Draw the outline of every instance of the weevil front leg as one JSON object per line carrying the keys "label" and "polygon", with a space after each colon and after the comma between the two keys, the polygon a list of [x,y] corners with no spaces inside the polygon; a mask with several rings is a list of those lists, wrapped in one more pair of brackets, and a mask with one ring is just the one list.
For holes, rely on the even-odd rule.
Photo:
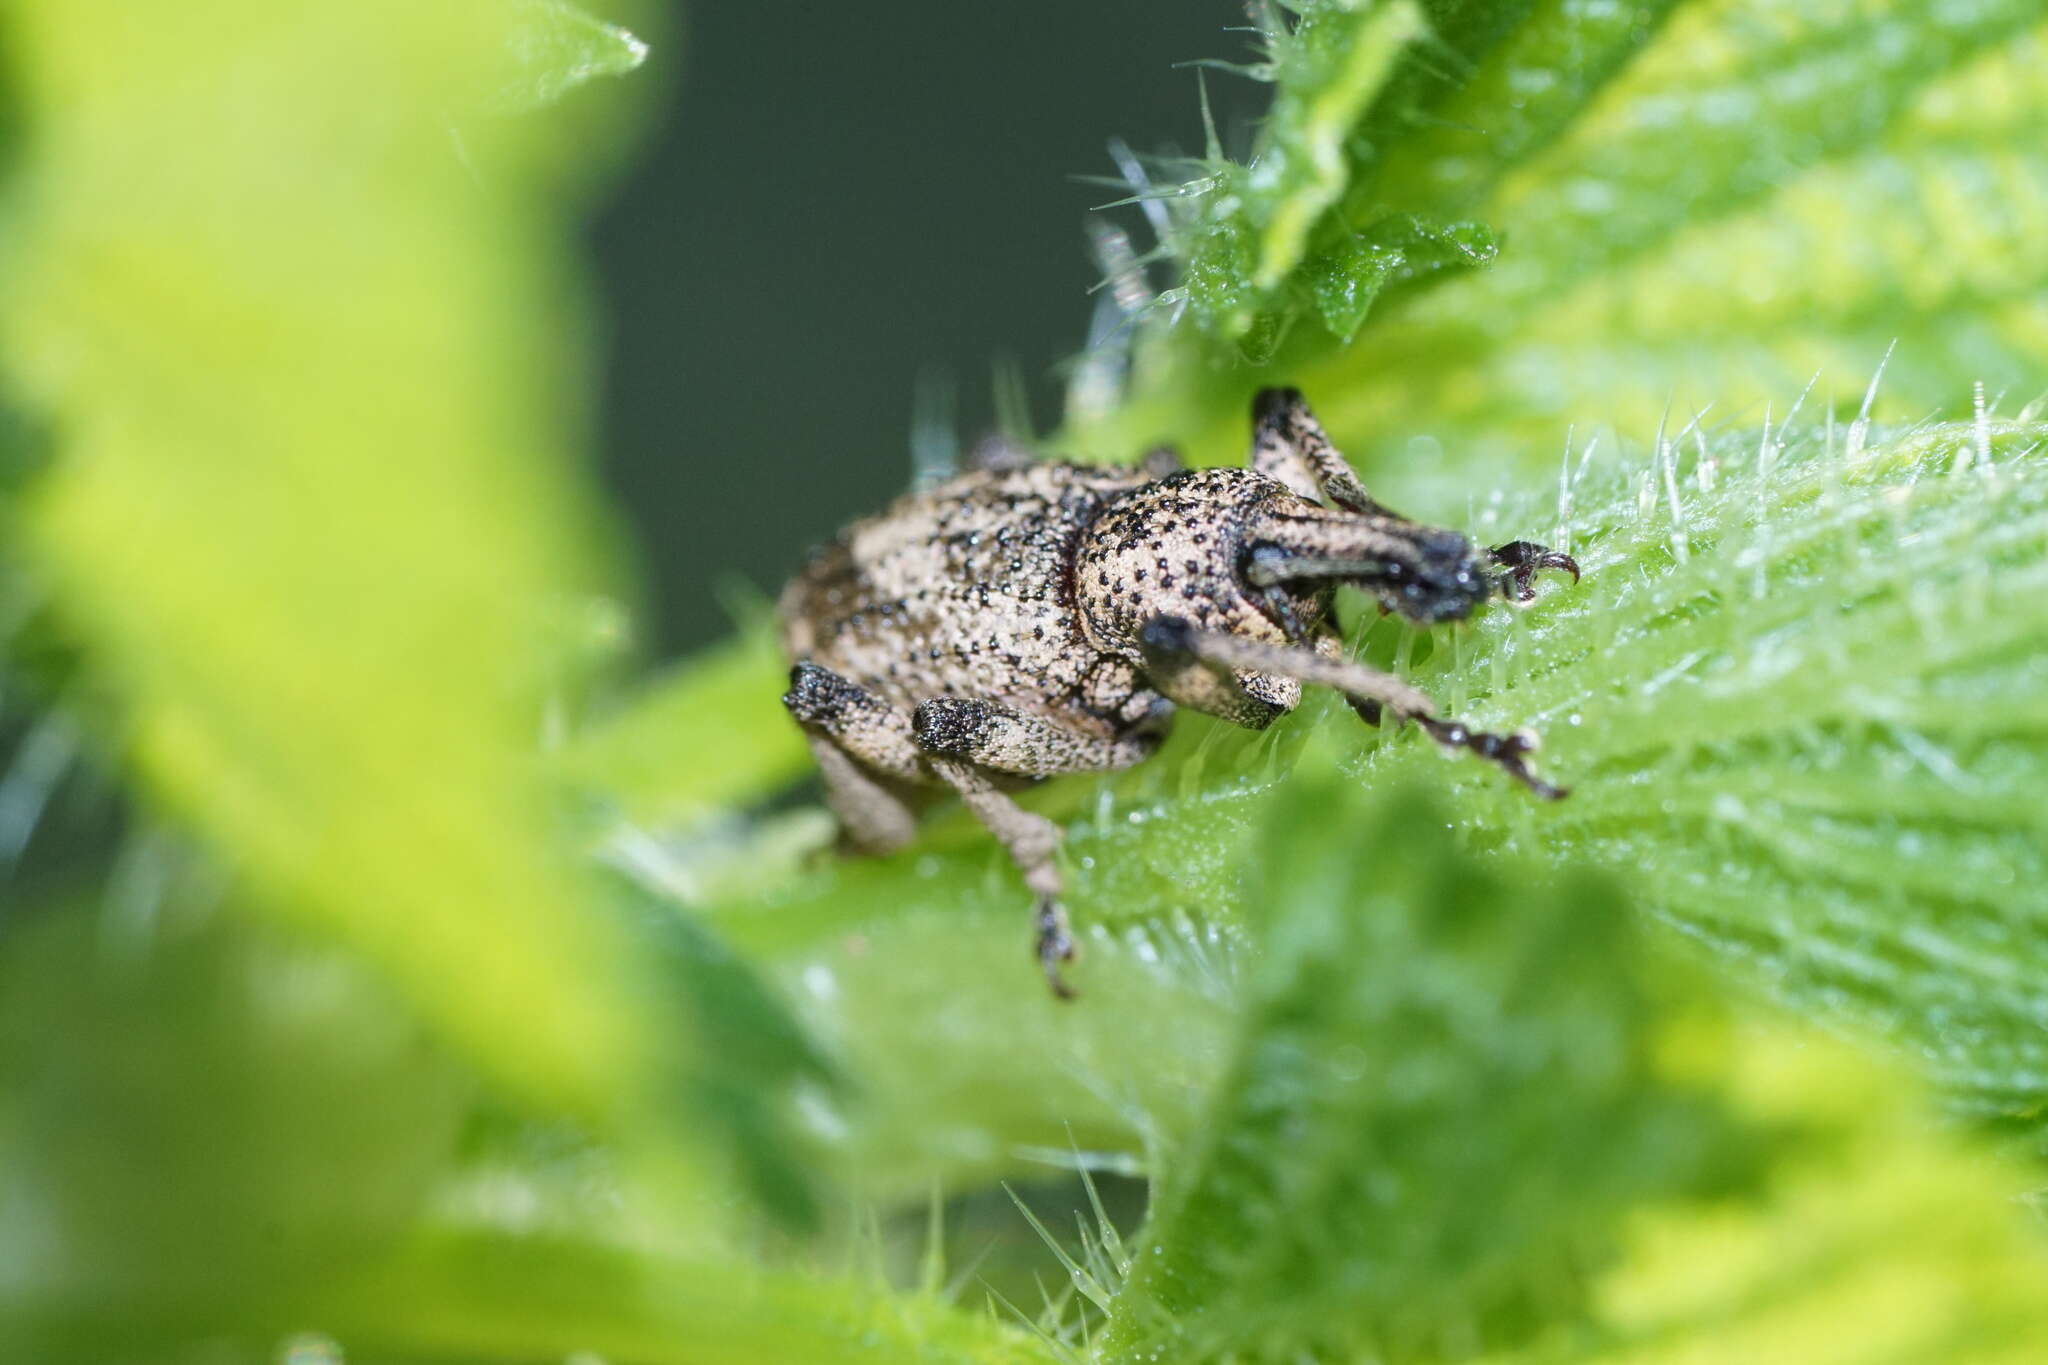
{"label": "weevil front leg", "polygon": [[1544,569],[1554,569],[1570,573],[1575,584],[1581,579],[1580,568],[1571,556],[1528,541],[1514,541],[1491,549],[1488,553],[1490,560],[1506,569],[1501,585],[1504,594],[1520,602],[1532,601],[1536,596],[1532,581],[1536,573]]}
{"label": "weevil front leg", "polygon": [[1358,664],[1334,650],[1275,645],[1220,632],[1200,630],[1181,617],[1159,616],[1145,624],[1140,641],[1149,658],[1178,658],[1332,687],[1345,695],[1366,719],[1373,719],[1382,707],[1400,720],[1413,721],[1441,745],[1467,750],[1495,764],[1543,799],[1561,799],[1567,791],[1539,778],[1526,762],[1537,746],[1533,736],[1521,733],[1501,734],[1473,729],[1460,722],[1438,719],[1434,702],[1419,689],[1397,677]]}
{"label": "weevil front leg", "polygon": [[1333,445],[1298,390],[1290,388],[1271,388],[1260,391],[1253,400],[1254,436],[1251,467],[1314,501],[1326,496],[1338,507],[1363,514],[1401,519],[1369,495],[1353,469]]}

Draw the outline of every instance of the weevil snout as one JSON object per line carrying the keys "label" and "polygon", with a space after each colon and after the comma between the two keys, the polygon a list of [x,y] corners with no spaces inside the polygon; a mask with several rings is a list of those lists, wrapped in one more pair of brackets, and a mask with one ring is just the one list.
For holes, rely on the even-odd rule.
{"label": "weevil snout", "polygon": [[1319,509],[1311,516],[1274,517],[1261,526],[1244,559],[1244,577],[1256,589],[1291,583],[1298,588],[1309,582],[1348,583],[1374,595],[1387,610],[1424,625],[1465,618],[1498,590],[1497,575],[1482,552],[1461,534],[1389,518]]}
{"label": "weevil snout", "polygon": [[1412,581],[1400,587],[1402,601],[1389,604],[1408,618],[1425,624],[1462,619],[1495,594],[1515,603],[1530,603],[1536,595],[1532,580],[1545,569],[1569,573],[1576,584],[1582,572],[1573,558],[1533,542],[1516,541],[1482,552],[1457,532],[1429,531],[1421,539],[1435,541],[1418,555]]}
{"label": "weevil snout", "polygon": [[1432,624],[1466,618],[1495,592],[1495,580],[1475,546],[1463,536],[1453,531],[1424,529],[1416,536],[1413,559],[1393,562],[1384,585],[1367,583],[1392,610],[1419,624]]}

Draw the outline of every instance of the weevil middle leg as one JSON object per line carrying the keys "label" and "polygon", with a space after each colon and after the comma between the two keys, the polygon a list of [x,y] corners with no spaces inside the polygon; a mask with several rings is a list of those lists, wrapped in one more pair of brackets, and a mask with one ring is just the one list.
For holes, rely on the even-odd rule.
{"label": "weevil middle leg", "polygon": [[1065,888],[1056,857],[1062,836],[1058,825],[1041,815],[1026,810],[996,786],[988,774],[967,763],[934,757],[930,767],[957,792],[967,808],[1005,848],[1022,873],[1026,887],[1034,895],[1034,953],[1055,996],[1072,999],[1075,993],[1060,969],[1080,955],[1061,899]]}

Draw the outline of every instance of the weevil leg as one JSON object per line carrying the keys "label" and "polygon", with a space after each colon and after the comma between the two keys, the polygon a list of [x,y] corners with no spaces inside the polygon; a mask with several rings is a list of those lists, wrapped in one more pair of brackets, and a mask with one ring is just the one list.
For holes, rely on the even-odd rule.
{"label": "weevil leg", "polygon": [[[1345,650],[1341,637],[1332,630],[1326,629],[1314,636],[1312,646],[1318,657],[1334,663],[1349,664],[1351,660]],[[1383,718],[1383,705],[1380,701],[1351,692],[1344,692],[1345,699],[1353,711],[1368,725],[1375,728],[1379,727]]]}
{"label": "weevil leg", "polygon": [[806,737],[822,776],[827,803],[839,821],[841,852],[880,856],[896,850],[913,839],[918,821],[914,806],[901,794],[864,768],[832,738],[813,733]]}
{"label": "weevil leg", "polygon": [[806,661],[792,668],[790,688],[781,700],[802,727],[823,775],[828,803],[841,822],[842,842],[855,852],[882,853],[903,845],[914,833],[915,811],[890,782],[913,783],[921,776],[921,755],[911,735],[910,717],[835,672]]}
{"label": "weevil leg", "polygon": [[914,741],[927,754],[959,760],[1002,773],[1036,778],[1065,773],[1118,770],[1136,764],[1155,750],[1162,736],[1156,731],[1139,730],[1121,735],[1090,734],[981,699],[945,697],[922,701],[913,713],[912,730]]}
{"label": "weevil leg", "polygon": [[840,748],[871,770],[891,778],[914,782],[921,777],[921,754],[912,737],[909,716],[845,677],[822,666],[805,660],[792,667],[789,689],[781,700],[805,731],[835,739]]}
{"label": "weevil leg", "polygon": [[[1284,675],[1237,668],[1181,648],[1181,636],[1170,630],[1151,633],[1149,624],[1138,636],[1146,677],[1169,700],[1247,729],[1262,730],[1299,704],[1300,683]],[[1160,617],[1158,621],[1180,622],[1180,618]]]}
{"label": "weevil leg", "polygon": [[1053,993],[1061,999],[1074,999],[1075,993],[1063,976],[1060,967],[1079,956],[1060,897],[1065,887],[1055,856],[1061,840],[1061,829],[1047,818],[1025,810],[998,788],[986,772],[956,759],[933,757],[930,767],[957,792],[969,810],[1007,850],[1034,896],[1034,951]]}
{"label": "weevil leg", "polygon": [[1546,568],[1569,572],[1575,584],[1581,579],[1580,568],[1571,556],[1529,541],[1515,541],[1490,549],[1490,559],[1508,571],[1500,577],[1503,594],[1521,602],[1532,601],[1536,595],[1531,581],[1537,572]]}
{"label": "weevil leg", "polygon": [[1351,467],[1332,444],[1298,390],[1291,388],[1268,388],[1254,396],[1252,414],[1254,435],[1251,467],[1311,499],[1327,498],[1337,506],[1350,511],[1405,520],[1370,496]]}
{"label": "weevil leg", "polygon": [[1059,969],[1077,954],[1061,899],[1063,886],[1055,855],[1061,836],[1056,824],[1025,810],[994,785],[989,773],[1031,777],[1126,768],[1152,753],[1162,735],[1149,725],[1115,736],[1089,734],[982,699],[942,697],[922,701],[913,715],[913,738],[928,756],[932,769],[959,793],[971,812],[1004,844],[1034,895],[1035,951],[1052,990],[1063,999],[1074,996]]}
{"label": "weevil leg", "polygon": [[1441,745],[1465,749],[1497,765],[1541,798],[1559,799],[1568,793],[1536,776],[1526,761],[1537,745],[1533,737],[1525,734],[1495,734],[1437,718],[1433,701],[1421,690],[1395,676],[1366,667],[1331,651],[1264,643],[1220,632],[1200,630],[1181,617],[1161,616],[1142,627],[1140,644],[1154,657],[1180,656],[1234,669],[1281,676],[1338,690],[1354,703],[1391,711],[1397,720],[1414,721]]}

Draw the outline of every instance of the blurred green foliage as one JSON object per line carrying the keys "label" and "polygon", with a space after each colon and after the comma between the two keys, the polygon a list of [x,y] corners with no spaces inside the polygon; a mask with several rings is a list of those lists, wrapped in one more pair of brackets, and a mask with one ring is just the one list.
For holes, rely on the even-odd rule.
{"label": "blurred green foliage", "polygon": [[[620,1103],[655,1043],[634,999],[609,983],[632,972],[603,922],[578,911],[577,873],[558,852],[531,759],[548,603],[601,587],[594,502],[561,457],[571,415],[559,285],[535,211],[551,190],[513,124],[465,115],[498,76],[509,17],[498,4],[442,7],[430,22],[371,6],[269,12],[231,2],[170,10],[90,4],[21,7],[8,21],[28,121],[5,260],[12,286],[4,339],[15,400],[52,429],[63,455],[26,491],[14,525],[57,615],[88,645],[100,684],[121,699],[120,749],[160,798],[225,847],[256,895],[357,945],[507,1083],[593,1116]],[[480,169],[472,176],[452,154],[458,137]]]}
{"label": "blurred green foliage", "polygon": [[[956,811],[891,860],[825,860],[815,811],[756,809],[804,768],[762,624],[670,675],[625,685],[609,524],[581,465],[583,306],[568,234],[581,190],[617,160],[631,109],[640,40],[558,3],[139,5],[5,6],[9,123],[0,584],[0,1355],[34,1361],[581,1361],[2032,1360],[2048,1348],[2042,1233],[2015,1197],[2040,1182],[2048,935],[2048,425],[2041,422],[2043,18],[2013,1],[1605,4],[1314,1],[1253,9],[1274,104],[1251,162],[1153,168],[1176,285],[1127,320],[1128,385],[1076,385],[1071,448],[1123,457],[1169,435],[1206,460],[1240,459],[1247,392],[1296,377],[1389,500],[1493,542],[1530,534],[1578,554],[1586,581],[1434,635],[1368,622],[1354,643],[1483,724],[1536,726],[1573,798],[1553,807],[1319,699],[1263,736],[1188,719],[1154,762],[1030,798],[1060,819],[1087,953],[1077,1006],[1047,999],[1025,959],[1023,895],[1001,854]],[[993,1234],[974,1212],[999,1181],[1029,1182]],[[1146,1179],[1143,1219],[1106,1184]]]}
{"label": "blurred green foliage", "polygon": [[[1348,777],[1298,775],[1272,810],[1264,844],[1244,891],[1244,912],[1264,951],[1243,995],[1241,1033],[1180,1162],[1161,1171],[1147,1242],[1112,1307],[1103,1358],[1424,1358],[1449,1333],[1479,1343],[1520,1338],[1569,1312],[1582,1270],[1604,1260],[1622,1211],[1699,1186],[1717,1146],[1735,1146],[1711,1105],[1692,1101],[1656,1075],[1656,1007],[1632,927],[1612,888],[1582,879],[1550,886],[1496,880],[1442,837],[1443,811],[1416,791],[1368,802]],[[1357,841],[1329,840],[1334,815]]]}

